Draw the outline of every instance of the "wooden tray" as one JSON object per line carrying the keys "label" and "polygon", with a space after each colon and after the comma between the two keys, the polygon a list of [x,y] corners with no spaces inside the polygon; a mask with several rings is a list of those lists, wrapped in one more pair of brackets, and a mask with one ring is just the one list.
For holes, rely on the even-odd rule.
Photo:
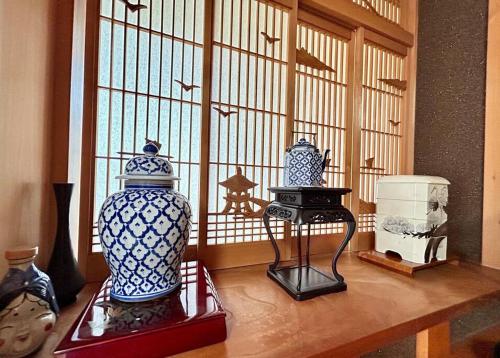
{"label": "wooden tray", "polygon": [[54,356],[63,356],[68,358],[93,357],[145,357],[158,358],[168,356],[226,340],[225,314],[208,272],[199,260],[181,264],[182,286],[178,291],[158,300],[140,303],[123,303],[111,299],[109,295],[111,281],[108,277],[101,288],[93,297],[54,352]]}
{"label": "wooden tray", "polygon": [[454,257],[450,257],[446,260],[435,261],[425,264],[421,264],[403,260],[395,255],[390,255],[381,253],[374,250],[370,250],[366,251],[362,251],[358,252],[358,258],[362,260],[404,275],[412,278],[414,274],[417,271],[425,269],[446,263],[458,264],[458,258]]}

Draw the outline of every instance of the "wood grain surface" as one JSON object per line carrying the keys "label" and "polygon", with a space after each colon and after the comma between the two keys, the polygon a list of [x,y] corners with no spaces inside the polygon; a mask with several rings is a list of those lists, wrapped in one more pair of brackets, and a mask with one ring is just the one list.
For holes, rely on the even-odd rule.
{"label": "wood grain surface", "polygon": [[[344,254],[340,261],[338,270],[345,276],[348,287],[346,292],[327,295],[303,302],[296,302],[265,275],[265,265],[244,268],[215,271],[212,275],[227,313],[228,339],[223,343],[184,353],[179,357],[295,357],[318,356],[354,356],[369,352],[409,335],[437,325],[470,308],[482,297],[500,294],[500,272],[471,264],[450,265],[446,264],[416,273],[414,278],[408,278],[361,261],[353,254]],[[330,258],[322,258],[314,262],[325,272],[329,272]]]}
{"label": "wood grain surface", "polygon": [[[408,336],[440,324],[459,314],[471,309],[486,297],[500,297],[500,271],[466,263],[455,265],[446,264],[416,273],[414,278],[409,278],[361,261],[353,254],[344,254],[339,262],[339,272],[345,276],[348,287],[347,291],[323,296],[305,302],[296,302],[266,276],[266,265],[261,265],[213,271],[212,275],[227,314],[228,337],[225,342],[181,354],[179,357],[265,357],[354,356],[369,352]],[[98,285],[87,285],[76,304],[65,309],[56,325],[55,331],[40,354],[48,354],[62,337]],[[312,260],[324,272],[330,273],[330,257]]]}

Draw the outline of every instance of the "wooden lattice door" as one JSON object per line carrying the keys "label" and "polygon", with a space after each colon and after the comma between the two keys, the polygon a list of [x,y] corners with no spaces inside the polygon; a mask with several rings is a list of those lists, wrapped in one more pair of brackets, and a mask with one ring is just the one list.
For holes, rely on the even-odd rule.
{"label": "wooden lattice door", "polygon": [[[201,256],[213,267],[223,267],[241,264],[270,261],[272,254],[261,217],[271,198],[268,188],[281,184],[283,172],[283,158],[285,150],[287,79],[288,23],[288,14],[286,9],[272,3],[253,0],[214,0],[213,5],[213,19],[210,112],[209,123],[207,212],[202,214],[207,216],[206,243],[200,243]],[[280,243],[284,237],[284,224],[274,221],[272,226]]]}

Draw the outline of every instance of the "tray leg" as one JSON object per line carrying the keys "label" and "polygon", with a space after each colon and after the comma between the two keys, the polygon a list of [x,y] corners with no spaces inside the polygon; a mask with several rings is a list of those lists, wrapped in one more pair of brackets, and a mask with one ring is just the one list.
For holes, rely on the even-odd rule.
{"label": "tray leg", "polygon": [[340,282],[344,282],[344,277],[338,273],[337,268],[337,262],[340,256],[351,239],[354,233],[356,227],[356,223],[354,217],[350,212],[346,210],[346,214],[347,218],[346,220],[347,226],[347,232],[345,237],[338,249],[332,261],[332,271],[335,278]]}
{"label": "tray leg", "polygon": [[275,259],[274,261],[269,267],[270,270],[274,270],[278,267],[280,260],[280,253],[279,248],[273,235],[271,230],[269,221],[270,217],[266,211],[263,216],[263,220],[265,227],[267,233],[269,237],[273,247],[275,254]]}

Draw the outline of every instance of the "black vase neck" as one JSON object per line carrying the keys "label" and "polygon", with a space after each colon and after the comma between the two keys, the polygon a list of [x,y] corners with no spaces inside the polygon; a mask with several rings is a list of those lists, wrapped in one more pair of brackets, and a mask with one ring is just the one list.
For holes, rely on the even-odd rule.
{"label": "black vase neck", "polygon": [[53,186],[55,194],[57,206],[58,229],[59,228],[67,226],[69,219],[69,211],[71,200],[72,193],[74,184],[72,183],[54,183]]}

